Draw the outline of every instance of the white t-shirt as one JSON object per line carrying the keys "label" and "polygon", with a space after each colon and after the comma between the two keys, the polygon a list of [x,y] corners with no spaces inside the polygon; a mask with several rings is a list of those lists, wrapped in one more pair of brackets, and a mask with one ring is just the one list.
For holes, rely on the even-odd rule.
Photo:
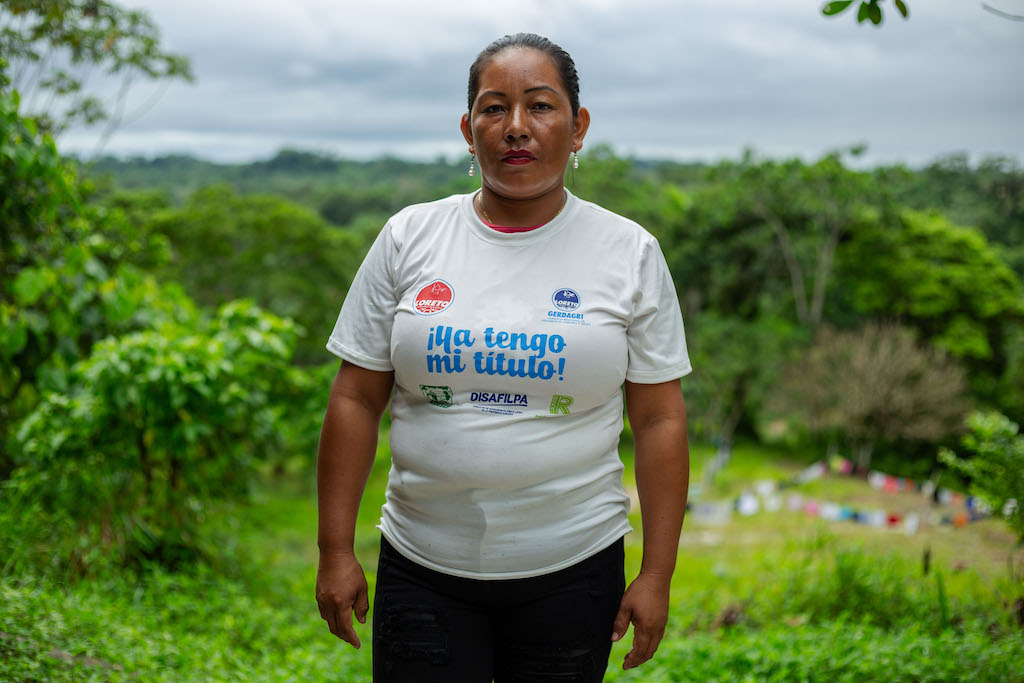
{"label": "white t-shirt", "polygon": [[349,362],[371,370],[395,372],[390,439],[392,465],[379,529],[400,553],[423,566],[452,575],[482,579],[528,578],[568,567],[603,549],[630,530],[617,447],[622,426],[623,382],[654,383],[677,379],[690,371],[681,313],[667,266],[656,239],[636,223],[568,194],[564,209],[551,222],[529,232],[503,234],[482,224],[472,207],[473,195],[460,195],[404,209],[387,222],[358,271],[326,348]]}

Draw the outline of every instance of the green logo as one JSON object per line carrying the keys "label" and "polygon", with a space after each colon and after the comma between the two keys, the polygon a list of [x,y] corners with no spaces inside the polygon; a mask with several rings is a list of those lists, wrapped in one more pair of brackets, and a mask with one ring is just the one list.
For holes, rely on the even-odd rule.
{"label": "green logo", "polygon": [[423,394],[430,404],[440,407],[445,408],[451,407],[454,394],[451,388],[446,386],[419,385]]}
{"label": "green logo", "polygon": [[561,413],[566,415],[570,414],[569,406],[573,405],[573,399],[571,396],[559,395],[555,394],[552,398],[550,405],[550,414],[556,414]]}

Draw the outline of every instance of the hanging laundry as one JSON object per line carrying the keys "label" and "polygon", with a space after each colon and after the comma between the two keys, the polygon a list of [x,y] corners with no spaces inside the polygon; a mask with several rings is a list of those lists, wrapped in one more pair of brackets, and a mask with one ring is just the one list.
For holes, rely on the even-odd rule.
{"label": "hanging laundry", "polygon": [[990,517],[992,512],[992,507],[984,500],[974,496],[968,496],[965,502],[969,519],[972,522]]}
{"label": "hanging laundry", "polygon": [[733,511],[733,506],[731,502],[699,502],[694,504],[692,510],[688,516],[694,523],[706,525],[719,525],[728,523],[731,519]]}
{"label": "hanging laundry", "polygon": [[886,526],[888,522],[888,515],[883,510],[873,510],[866,513],[867,524],[872,527],[881,528]]}
{"label": "hanging laundry", "polygon": [[830,521],[839,521],[840,517],[840,507],[837,503],[825,502],[821,504],[820,514],[821,518]]}
{"label": "hanging laundry", "polygon": [[798,483],[806,483],[823,477],[826,473],[827,469],[824,463],[819,461],[811,465],[799,473],[795,478]]}
{"label": "hanging laundry", "polygon": [[758,498],[752,493],[748,491],[744,491],[739,498],[736,506],[739,513],[744,516],[751,516],[757,513],[760,508],[760,504]]}

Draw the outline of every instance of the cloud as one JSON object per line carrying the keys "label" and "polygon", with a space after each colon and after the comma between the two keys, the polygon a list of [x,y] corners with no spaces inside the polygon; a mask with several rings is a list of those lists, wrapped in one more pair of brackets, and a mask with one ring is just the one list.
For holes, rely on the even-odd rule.
{"label": "cloud", "polygon": [[[952,150],[1024,156],[1024,90],[1016,85],[1024,68],[1024,26],[1001,20],[962,0],[919,0],[910,3],[911,19],[905,22],[891,13],[883,27],[857,25],[851,12],[829,20],[820,15],[818,4],[800,0],[708,0],[679,3],[660,0],[474,3],[393,1],[371,4],[321,0],[197,2],[193,0],[148,0],[141,5],[161,27],[166,48],[192,56],[198,83],[135,88],[126,109],[146,113],[122,127],[107,144],[106,151],[152,154],[178,150],[216,158],[253,158],[295,141],[352,155],[371,156],[385,152],[424,157],[464,152],[457,122],[465,107],[466,74],[471,60],[491,40],[510,31],[529,30],[547,35],[573,53],[581,75],[581,99],[594,115],[588,143],[609,142],[621,151],[679,158],[734,156],[747,144],[769,153],[811,156],[856,142],[867,141],[872,159],[920,162]],[[95,148],[97,132],[77,130],[67,133],[61,145],[88,151]],[[167,92],[147,111],[147,99],[164,86]]]}

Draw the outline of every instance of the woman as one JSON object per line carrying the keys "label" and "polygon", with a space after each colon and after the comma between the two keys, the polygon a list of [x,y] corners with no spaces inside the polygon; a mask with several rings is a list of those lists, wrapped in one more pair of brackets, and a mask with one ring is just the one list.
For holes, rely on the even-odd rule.
{"label": "woman", "polygon": [[[636,667],[651,658],[663,635],[688,479],[685,411],[678,379],[690,371],[679,308],[663,256],[654,237],[632,222],[572,196],[562,185],[565,168],[581,147],[591,116],[578,102],[578,79],[570,55],[540,36],[520,34],[495,41],[480,54],[470,70],[468,108],[460,127],[483,175],[480,192],[409,207],[387,222],[359,270],[327,346],[344,360],[333,385],[321,436],[318,467],[320,560],[316,592],[321,614],[336,635],[359,648],[350,613],[364,623],[368,609],[367,584],[352,550],[356,512],[374,456],[379,420],[390,398],[392,467],[380,527],[382,535],[373,620],[374,679],[380,681],[601,681],[611,646],[633,624],[635,637],[623,668]],[[644,551],[640,573],[624,592],[622,536],[630,530],[617,446],[622,426],[622,386],[636,445],[636,478],[642,516]]]}

